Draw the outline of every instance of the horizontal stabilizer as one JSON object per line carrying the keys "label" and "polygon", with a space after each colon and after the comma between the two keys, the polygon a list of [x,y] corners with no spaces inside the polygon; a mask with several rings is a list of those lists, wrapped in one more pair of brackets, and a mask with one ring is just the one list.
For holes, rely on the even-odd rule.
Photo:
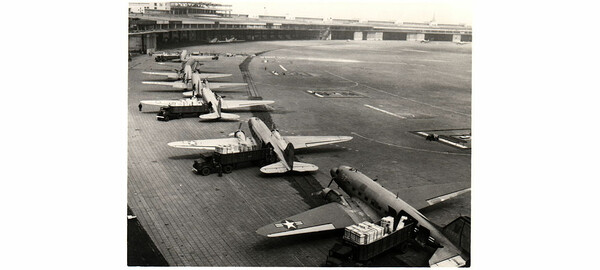
{"label": "horizontal stabilizer", "polygon": [[260,170],[261,172],[266,174],[283,173],[284,173],[290,170],[289,169],[284,162],[278,162],[262,167]]}
{"label": "horizontal stabilizer", "polygon": [[315,165],[306,163],[298,162],[293,162],[293,171],[302,172],[306,172],[317,171],[318,169],[319,168]]}
{"label": "horizontal stabilizer", "polygon": [[[266,174],[283,173],[287,172],[290,170],[286,165],[285,163],[280,161],[263,167],[260,170],[261,172]],[[318,170],[318,167],[312,164],[305,163],[299,162],[293,162],[293,169],[291,170],[298,172],[307,172],[314,171]]]}
{"label": "horizontal stabilizer", "polygon": [[216,112],[213,113],[200,115],[199,118],[205,120],[214,120],[218,119],[229,120],[235,120],[240,118],[240,116],[235,114],[225,113],[221,113],[220,115]]}

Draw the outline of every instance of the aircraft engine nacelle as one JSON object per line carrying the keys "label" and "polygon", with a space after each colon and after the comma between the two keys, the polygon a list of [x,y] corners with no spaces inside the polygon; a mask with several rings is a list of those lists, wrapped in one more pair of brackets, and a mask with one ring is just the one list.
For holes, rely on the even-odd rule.
{"label": "aircraft engine nacelle", "polygon": [[272,129],[272,133],[275,138],[279,140],[282,140],[282,138],[278,130],[274,129],[273,131]]}
{"label": "aircraft engine nacelle", "polygon": [[246,136],[244,131],[239,130],[234,133],[234,136],[240,140],[241,141],[245,142],[246,140]]}

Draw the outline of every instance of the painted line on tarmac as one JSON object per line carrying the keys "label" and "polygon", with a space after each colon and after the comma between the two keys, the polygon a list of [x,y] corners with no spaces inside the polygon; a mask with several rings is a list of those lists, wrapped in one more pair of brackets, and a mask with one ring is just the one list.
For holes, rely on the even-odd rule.
{"label": "painted line on tarmac", "polygon": [[417,50],[413,49],[402,49],[402,51],[417,52],[424,53],[428,53],[428,51]]}
{"label": "painted line on tarmac", "polygon": [[282,70],[287,71],[289,70],[285,69],[282,65],[279,65]]}
{"label": "painted line on tarmac", "polygon": [[472,154],[461,153],[445,152],[441,151],[437,151],[422,149],[415,148],[404,146],[389,143],[383,142],[373,139],[366,137],[355,132],[350,133],[354,135],[370,141],[385,145],[403,149],[417,151],[422,152],[426,152],[439,154],[452,155],[465,156],[469,156]]}
{"label": "painted line on tarmac", "polygon": [[[462,115],[471,117],[470,116],[472,115],[455,111],[441,107],[426,103],[418,101],[395,94],[379,89],[369,86],[365,84],[361,84],[366,87],[376,91],[390,95],[396,97],[416,103],[423,105],[430,106],[430,107]],[[353,81],[346,78],[332,73],[328,71],[325,72],[329,73],[329,74],[353,83],[360,84],[357,82]]]}
{"label": "painted line on tarmac", "polygon": [[[447,144],[454,145],[452,146],[458,147],[464,149],[468,149],[468,147],[461,144],[450,141],[443,138],[438,138],[439,141]],[[430,134],[423,132],[417,132],[417,134],[419,134],[426,137]]]}
{"label": "painted line on tarmac", "polygon": [[401,116],[391,112],[381,109],[378,108],[367,104],[364,104],[364,106],[370,108],[384,113],[390,115],[403,119],[406,119],[406,117]]}

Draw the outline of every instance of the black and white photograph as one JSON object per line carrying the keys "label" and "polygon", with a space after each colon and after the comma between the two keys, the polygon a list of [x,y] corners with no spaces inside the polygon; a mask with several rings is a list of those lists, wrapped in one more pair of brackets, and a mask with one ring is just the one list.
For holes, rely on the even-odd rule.
{"label": "black and white photograph", "polygon": [[584,1],[372,0],[312,0],[106,1],[33,1],[3,3],[3,88],[2,149],[0,201],[3,217],[0,225],[3,265],[7,269],[114,269],[179,267],[208,268],[303,268],[344,267],[377,268],[466,267],[476,269],[592,269],[600,234],[597,233],[598,151],[597,66],[599,60],[596,8]]}
{"label": "black and white photograph", "polygon": [[128,265],[314,267],[322,266],[381,267],[469,266],[470,255],[471,119],[471,45],[473,38],[469,6],[452,3],[396,3],[342,2],[323,5],[317,2],[215,2],[129,2],[129,25],[127,202],[128,206]]}

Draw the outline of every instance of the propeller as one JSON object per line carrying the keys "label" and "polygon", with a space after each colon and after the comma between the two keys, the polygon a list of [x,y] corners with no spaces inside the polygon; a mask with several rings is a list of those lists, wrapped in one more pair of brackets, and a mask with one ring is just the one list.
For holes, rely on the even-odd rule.
{"label": "propeller", "polygon": [[236,133],[242,131],[241,129],[243,124],[243,122],[240,122],[239,125],[238,129],[236,131],[229,134],[227,135],[230,137],[236,136],[235,135]]}
{"label": "propeller", "polygon": [[327,186],[328,189],[333,182],[334,182],[334,178],[333,177]]}

